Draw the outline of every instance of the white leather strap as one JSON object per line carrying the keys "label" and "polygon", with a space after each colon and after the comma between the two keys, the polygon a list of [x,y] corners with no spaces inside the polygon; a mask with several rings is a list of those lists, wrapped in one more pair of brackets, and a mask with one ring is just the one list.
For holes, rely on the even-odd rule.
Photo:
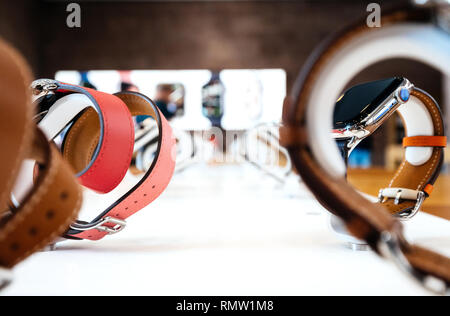
{"label": "white leather strap", "polygon": [[73,93],[75,94],[70,94],[59,99],[52,105],[48,112],[38,125],[42,130],[48,139],[51,140],[55,138],[66,126],[72,120],[85,109],[89,107],[95,108],[93,103],[86,95],[79,93]]}
{"label": "white leather strap", "polygon": [[[70,121],[71,121],[80,113],[85,109],[89,107],[94,107],[93,103],[86,95],[79,93],[73,93],[59,99],[52,105],[48,112],[38,125],[44,133],[48,140],[53,140],[58,136]],[[33,175],[36,161],[27,159],[23,162],[12,193],[12,200],[20,204],[23,201],[33,186]]]}
{"label": "white leather strap", "polygon": [[[429,111],[423,103],[415,96],[411,96],[410,100],[406,103],[399,107],[398,111],[404,121],[406,129],[406,136],[410,137],[415,136],[434,136],[434,127],[432,118]],[[431,157],[433,152],[433,147],[408,147],[406,150],[406,159],[411,165],[418,166],[425,164]]]}

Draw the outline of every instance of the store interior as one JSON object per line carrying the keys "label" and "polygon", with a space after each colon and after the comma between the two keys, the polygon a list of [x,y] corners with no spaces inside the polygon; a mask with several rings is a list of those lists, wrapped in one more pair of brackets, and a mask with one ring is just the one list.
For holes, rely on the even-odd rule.
{"label": "store interior", "polygon": [[[284,98],[292,94],[297,76],[316,46],[342,26],[366,14],[367,2],[358,1],[77,1],[82,7],[81,27],[72,29],[65,26],[67,14],[65,1],[40,0],[0,1],[0,36],[16,47],[30,64],[35,78],[50,78],[72,84],[91,86],[110,94],[125,89],[141,92],[154,100],[180,135],[179,150],[179,165],[166,191],[155,202],[129,220],[125,231],[98,242],[84,241],[64,241],[37,254],[17,267],[15,282],[3,292],[8,295],[21,294],[41,295],[68,294],[227,295],[380,294],[425,295],[429,294],[390,264],[378,258],[373,251],[355,251],[330,227],[330,215],[315,199],[289,161],[289,156],[278,142],[277,127],[281,124]],[[393,175],[403,160],[403,122],[395,115],[355,150],[349,158],[348,181],[359,191],[374,197]],[[441,106],[446,126],[450,126],[450,78],[426,64],[411,60],[395,58],[372,65],[354,77],[347,87],[366,82],[398,76],[406,78],[432,95]],[[406,232],[417,242],[450,255],[450,237],[447,223],[440,218],[421,213],[405,224]],[[428,213],[450,211],[450,155],[447,155],[433,195],[425,203]],[[125,188],[119,187],[104,196],[86,191],[81,218],[89,219],[121,194]],[[223,111],[219,125],[208,117],[204,96],[217,80],[222,88]],[[261,141],[261,135],[275,136],[275,141],[262,139],[269,147],[250,156],[248,143]],[[128,172],[124,185],[139,182],[139,173]],[[137,168],[151,162],[143,150],[136,163]],[[405,1],[381,1],[384,10]],[[213,132],[205,135],[213,127],[219,127]]]}

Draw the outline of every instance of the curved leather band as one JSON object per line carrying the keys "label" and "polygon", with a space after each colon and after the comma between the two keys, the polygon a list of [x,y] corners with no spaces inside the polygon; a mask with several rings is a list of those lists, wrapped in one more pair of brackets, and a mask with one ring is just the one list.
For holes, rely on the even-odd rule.
{"label": "curved leather band", "polygon": [[[441,255],[408,243],[403,236],[402,224],[389,214],[383,206],[369,202],[358,193],[342,178],[333,177],[330,173],[324,170],[318,162],[319,157],[314,157],[310,142],[311,138],[295,140],[297,132],[307,131],[307,126],[306,111],[308,106],[314,106],[310,99],[313,86],[322,69],[327,65],[327,61],[350,41],[362,34],[376,30],[367,27],[364,20],[354,25],[340,32],[322,44],[319,48],[310,58],[300,74],[295,85],[292,96],[286,99],[283,111],[283,121],[292,139],[283,143],[288,149],[293,162],[303,179],[322,205],[345,222],[348,229],[354,236],[365,241],[380,255],[389,256],[400,266],[425,284],[433,277],[443,281],[448,288],[450,284],[450,259]],[[415,10],[407,8],[392,11],[381,19],[384,26],[410,21],[419,22],[428,22],[430,18],[430,11]]]}
{"label": "curved leather band", "polygon": [[[37,129],[32,121],[33,114],[28,86],[30,82],[31,75],[24,61],[17,52],[8,47],[4,42],[0,41],[0,145],[2,149],[0,168],[0,203],[1,207],[0,234],[0,266],[10,268],[30,255],[44,247],[64,232],[78,212],[81,202],[81,191],[71,169],[63,160],[57,149],[47,142],[42,132]],[[9,197],[21,165],[25,158],[31,158],[37,160],[42,166],[36,180],[36,184],[20,206],[12,212],[5,208],[8,203]]]}
{"label": "curved leather band", "polygon": [[[408,161],[406,156],[404,159],[394,177],[390,182],[387,188],[380,191],[380,200],[384,207],[388,209],[391,214],[399,214],[407,212],[413,212],[416,207],[422,191],[423,192],[422,203],[432,192],[428,189],[433,186],[441,170],[444,158],[444,150],[441,142],[439,142],[439,146],[435,146],[429,141],[427,146],[413,146],[416,147],[434,147],[430,157],[426,162],[419,165],[415,165]],[[439,106],[433,98],[421,90],[415,88],[411,93],[412,97],[415,97],[427,111],[432,120],[434,136],[411,136],[411,139],[421,140],[428,139],[434,139],[445,140],[444,133],[444,125],[442,116]],[[404,124],[407,130],[408,123],[400,110],[399,114],[403,118]],[[450,220],[444,213],[441,217]],[[408,108],[408,102],[403,107]],[[415,120],[421,120],[418,116]],[[408,136],[409,131],[405,130]],[[437,138],[428,138],[430,137],[439,137]],[[425,207],[424,212],[427,212]]]}
{"label": "curved leather band", "polygon": [[66,230],[76,217],[80,208],[82,200],[81,188],[77,182],[69,165],[64,161],[56,147],[48,143],[41,131],[36,130],[36,139],[33,145],[33,150],[27,157],[38,161],[41,166],[33,188],[19,208],[14,210],[14,214],[9,217],[0,231],[0,266],[11,267],[55,240]]}
{"label": "curved leather band", "polygon": [[[150,116],[157,122],[159,131],[157,152],[152,165],[139,182],[123,196],[91,222],[91,224],[97,223],[108,218],[114,219],[112,222],[108,221],[99,227],[85,230],[77,229],[77,224],[74,224],[64,237],[73,238],[95,240],[99,240],[112,231],[104,230],[105,226],[112,229],[118,225],[116,220],[123,221],[149,204],[157,198],[165,189],[169,183],[174,171],[175,163],[175,142],[170,125],[153,102],[148,98],[140,93],[132,92],[123,92],[114,94],[127,105],[132,116]],[[84,133],[81,131],[92,130],[96,123],[95,116],[95,112],[89,109],[74,125],[69,131],[67,137],[74,137],[78,139],[83,143],[91,143],[95,142],[96,133]],[[86,149],[79,152],[79,155],[86,156]],[[88,223],[78,222],[78,224],[85,225]]]}
{"label": "curved leather band", "polygon": [[[56,82],[58,88],[54,91],[58,96],[62,96],[72,93],[80,93],[85,95],[91,101],[96,113],[97,124],[98,128],[94,126],[95,130],[89,130],[79,131],[82,133],[90,133],[95,131],[97,134],[94,143],[88,144],[83,144],[72,134],[64,138],[63,149],[63,156],[76,171],[80,182],[84,186],[100,193],[106,193],[111,191],[119,185],[126,173],[132,157],[134,140],[134,128],[131,116],[125,104],[118,98],[112,95],[91,89],[63,83]],[[89,145],[89,155],[85,157],[80,157],[77,153],[81,148]]]}

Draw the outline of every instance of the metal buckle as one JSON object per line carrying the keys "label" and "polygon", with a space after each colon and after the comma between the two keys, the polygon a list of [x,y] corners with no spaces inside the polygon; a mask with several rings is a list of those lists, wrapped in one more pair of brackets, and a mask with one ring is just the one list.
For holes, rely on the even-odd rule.
{"label": "metal buckle", "polygon": [[[419,191],[415,206],[412,210],[410,210],[394,215],[397,217],[401,220],[404,221],[409,220],[415,216],[420,210],[425,200],[426,196],[426,195],[423,191]],[[395,198],[394,203],[396,205],[400,204],[401,200],[402,189],[398,190]],[[378,201],[379,203],[383,203],[385,198],[383,195],[383,189],[380,189],[378,197]]]}
{"label": "metal buckle", "polygon": [[401,220],[408,220],[414,217],[420,210],[425,200],[426,195],[425,194],[424,192],[420,191],[418,194],[418,195],[415,206],[413,210],[404,212],[397,215],[396,216]]}
{"label": "metal buckle", "polygon": [[405,256],[401,248],[398,236],[386,231],[381,233],[381,237],[378,243],[378,249],[383,256],[393,262],[405,273],[425,288],[434,293],[440,295],[450,295],[450,288],[448,288],[446,282],[433,276],[420,272],[411,265]]}
{"label": "metal buckle", "polygon": [[[110,235],[115,234],[121,231],[126,227],[127,223],[125,220],[121,220],[113,217],[108,216],[96,222],[87,224],[75,223],[70,226],[71,229],[82,231],[86,231],[94,229],[96,229],[100,231],[108,233]],[[114,226],[113,227],[105,226],[107,224],[113,224]]]}
{"label": "metal buckle", "polygon": [[[32,95],[32,101],[33,103],[37,100],[49,94],[50,93],[54,93],[55,89],[56,91],[58,87],[58,81],[50,79],[39,79],[34,81],[33,81],[31,85]],[[41,115],[42,114],[38,114],[37,116]]]}
{"label": "metal buckle", "polygon": [[0,267],[0,290],[1,290],[5,288],[10,284],[11,284],[13,277],[12,271],[8,269]]}

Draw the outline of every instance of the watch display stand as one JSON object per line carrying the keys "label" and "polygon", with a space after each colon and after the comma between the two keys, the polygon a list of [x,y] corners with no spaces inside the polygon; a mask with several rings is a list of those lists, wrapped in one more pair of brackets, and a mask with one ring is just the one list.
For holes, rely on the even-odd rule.
{"label": "watch display stand", "polygon": [[[332,230],[336,233],[339,239],[346,243],[347,247],[354,251],[367,251],[371,249],[365,242],[354,237],[348,231],[344,223],[341,219],[334,215],[330,215],[330,226]],[[348,159],[351,153],[348,147],[348,141],[339,141],[337,142],[339,150],[345,163],[346,168],[348,169]]]}

